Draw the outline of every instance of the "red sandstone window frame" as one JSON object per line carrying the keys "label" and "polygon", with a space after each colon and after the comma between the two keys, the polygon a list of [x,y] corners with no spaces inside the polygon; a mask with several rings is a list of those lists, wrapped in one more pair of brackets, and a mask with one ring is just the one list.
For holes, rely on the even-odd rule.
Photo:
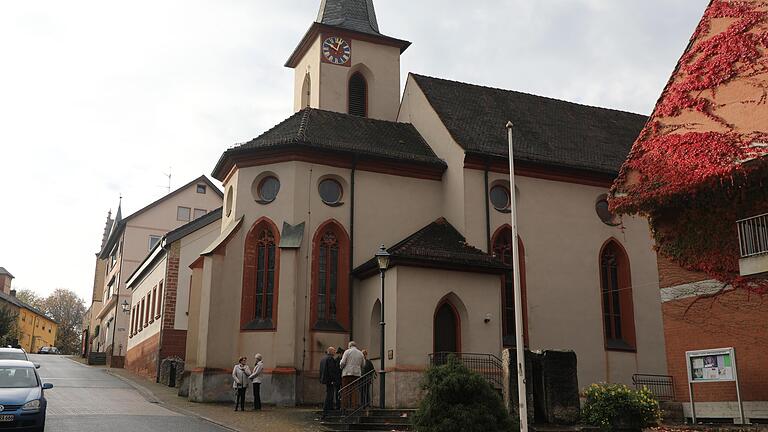
{"label": "red sandstone window frame", "polygon": [[[311,328],[315,331],[334,333],[348,333],[350,325],[349,286],[349,278],[350,270],[349,266],[350,242],[347,232],[338,221],[332,219],[325,222],[318,227],[313,238],[311,306]],[[336,292],[336,320],[326,318],[320,319],[319,315],[320,293],[320,257],[324,239],[329,232],[333,234],[337,243]],[[325,295],[325,310],[329,312],[331,303],[330,295]],[[330,286],[331,273],[330,271],[326,273],[326,286]]]}
{"label": "red sandstone window frame", "polygon": [[163,299],[163,288],[164,282],[165,281],[161,280],[158,285],[158,288],[156,298],[157,307],[156,314],[156,319],[160,318],[162,313]]}
{"label": "red sandstone window frame", "polygon": [[[636,352],[636,340],[634,316],[634,310],[630,263],[628,255],[619,241],[614,238],[610,238],[602,245],[598,259],[598,265],[600,280],[600,299],[602,314],[601,323],[605,349],[609,351],[621,351]],[[605,263],[604,257],[609,253],[614,253],[616,265],[615,275]],[[615,337],[618,322],[620,337]],[[618,304],[618,311],[614,309]]]}
{"label": "red sandstone window frame", "polygon": [[[507,279],[513,274],[511,270],[502,274],[501,281],[501,289],[500,298],[502,313],[501,319],[503,344],[507,347],[514,347],[515,333],[505,333],[508,328],[508,323],[511,319],[514,327],[515,316],[509,316],[510,308],[514,313],[514,297],[510,298],[507,288],[507,284],[514,282]],[[511,258],[512,251],[511,244],[512,231],[510,224],[505,224],[497,228],[491,239],[492,253],[496,256],[501,259],[504,264],[512,265]],[[518,234],[518,250],[519,254],[518,261],[520,276],[521,296],[523,312],[523,323],[524,345],[529,346],[527,301],[527,293],[525,259],[525,250],[523,242]]]}
{"label": "red sandstone window frame", "polygon": [[[279,295],[280,263],[280,232],[275,223],[268,218],[263,217],[254,222],[246,237],[244,246],[243,267],[243,274],[240,327],[242,332],[257,332],[261,331],[272,332],[277,330]],[[274,247],[274,260],[272,274],[272,292],[271,313],[267,315],[268,288],[270,281],[268,264],[269,260],[269,246]],[[263,290],[260,295],[263,307],[261,314],[257,318],[257,299],[258,277],[260,270],[262,273],[262,282]],[[264,262],[258,263],[259,242],[265,242]],[[259,265],[266,265],[267,268],[261,271]],[[259,237],[266,233],[267,237]]]}

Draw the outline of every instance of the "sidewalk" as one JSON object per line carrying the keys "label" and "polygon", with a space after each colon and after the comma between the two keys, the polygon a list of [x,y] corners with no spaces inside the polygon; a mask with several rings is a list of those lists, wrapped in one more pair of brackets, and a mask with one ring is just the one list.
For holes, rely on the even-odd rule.
{"label": "sidewalk", "polygon": [[168,409],[186,415],[199,417],[216,424],[240,432],[262,432],[266,431],[293,432],[319,432],[323,430],[319,422],[315,420],[315,409],[301,408],[278,408],[266,405],[263,410],[259,412],[252,411],[238,412],[233,411],[234,404],[208,404],[190,402],[185,398],[177,396],[177,389],[168,387],[137,376],[123,369],[108,369],[107,372],[126,381],[139,391],[150,402],[159,404]]}

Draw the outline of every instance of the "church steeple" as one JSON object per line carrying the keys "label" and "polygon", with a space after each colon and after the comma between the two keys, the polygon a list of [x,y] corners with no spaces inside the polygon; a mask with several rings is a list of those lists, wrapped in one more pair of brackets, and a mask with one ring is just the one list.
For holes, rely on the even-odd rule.
{"label": "church steeple", "polygon": [[378,24],[373,3],[373,0],[322,0],[316,22],[340,28],[369,34],[380,35]]}

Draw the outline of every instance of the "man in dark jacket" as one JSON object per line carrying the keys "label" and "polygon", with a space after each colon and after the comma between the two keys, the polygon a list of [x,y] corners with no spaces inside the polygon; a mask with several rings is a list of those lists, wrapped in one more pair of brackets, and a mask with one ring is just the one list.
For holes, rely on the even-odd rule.
{"label": "man in dark jacket", "polygon": [[338,386],[337,379],[339,372],[338,366],[334,357],[336,350],[334,347],[330,347],[326,350],[326,354],[322,359],[320,363],[320,381],[326,388],[326,393],[323,408],[323,417],[327,416],[328,412],[335,409],[336,390]]}
{"label": "man in dark jacket", "polygon": [[342,385],[342,369],[340,364],[344,351],[340,346],[336,350],[336,356],[335,360],[336,368],[336,378],[335,401],[335,410],[341,410],[341,396],[340,392]]}

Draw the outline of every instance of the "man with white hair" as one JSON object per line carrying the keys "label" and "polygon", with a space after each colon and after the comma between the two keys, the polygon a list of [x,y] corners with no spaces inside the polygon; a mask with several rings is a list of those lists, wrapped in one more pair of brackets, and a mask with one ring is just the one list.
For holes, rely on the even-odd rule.
{"label": "man with white hair", "polygon": [[255,356],[255,364],[253,372],[249,377],[253,384],[254,404],[254,410],[261,410],[260,390],[260,386],[262,381],[263,363],[263,356],[258,352]]}
{"label": "man with white hair", "polygon": [[[362,375],[362,371],[365,361],[364,355],[357,347],[355,341],[349,341],[348,348],[343,355],[340,364],[342,371],[342,388],[350,384]],[[352,392],[347,394],[342,402],[342,407],[348,409],[354,409],[358,403],[358,392]]]}

